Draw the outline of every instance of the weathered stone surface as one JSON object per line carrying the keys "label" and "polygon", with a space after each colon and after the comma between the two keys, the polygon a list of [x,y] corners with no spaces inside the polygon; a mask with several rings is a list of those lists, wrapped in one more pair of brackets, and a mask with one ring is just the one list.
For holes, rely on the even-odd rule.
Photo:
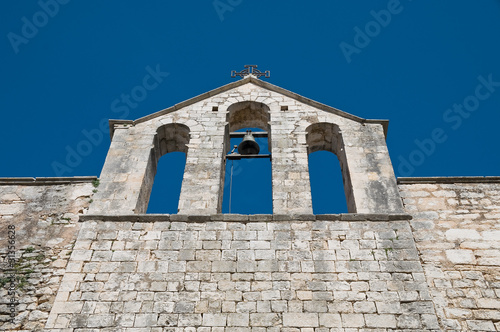
{"label": "weathered stone surface", "polygon": [[317,313],[284,313],[283,316],[283,326],[298,327],[319,327],[319,318]]}
{"label": "weathered stone surface", "polygon": [[[468,182],[448,182],[429,184],[421,182],[400,185],[405,204],[405,208],[413,214],[414,218],[411,223],[430,292],[429,297],[433,302],[441,329],[468,331],[495,331],[494,323],[499,319],[492,311],[500,309],[500,258],[497,253],[500,246],[500,224],[498,216],[500,209],[500,183],[486,180],[472,179]],[[414,325],[411,321],[398,319],[398,327],[403,327],[409,324]],[[434,326],[438,322],[427,321],[426,327]],[[433,199],[440,199],[439,207],[432,203]],[[429,200],[416,199],[420,197],[428,197]]]}
{"label": "weathered stone surface", "polygon": [[[74,251],[65,276],[46,327],[55,328],[59,322],[67,321],[75,327],[83,327],[90,322],[81,315],[109,314],[125,313],[136,316],[133,327],[140,328],[159,326],[229,328],[364,328],[419,328],[426,325],[435,313],[427,296],[428,290],[417,255],[409,255],[407,251],[415,249],[415,244],[409,236],[410,221],[361,221],[343,222],[341,229],[337,220],[312,221],[288,220],[238,224],[230,222],[208,221],[196,224],[179,222],[158,235],[151,235],[151,229],[162,228],[161,221],[152,223],[148,226],[125,222],[95,220],[86,222],[80,233],[93,236],[80,236],[74,246],[80,249]],[[100,256],[104,261],[88,261],[99,249],[110,246],[102,236],[113,230],[118,234],[111,247],[118,243],[122,243],[110,256]],[[195,250],[192,246],[192,239],[205,239]],[[157,242],[156,249],[144,249],[153,242]],[[101,324],[109,325],[107,317]],[[494,303],[483,303],[491,307]]]}
{"label": "weathered stone surface", "polygon": [[[500,330],[500,178],[451,178],[403,179],[398,189],[385,143],[384,121],[361,119],[250,78],[138,120],[113,122],[113,138],[99,185],[90,178],[66,179],[17,179],[0,181],[0,226],[15,225],[18,249],[15,266],[7,267],[6,251],[0,252],[2,259],[0,282],[7,285],[6,273],[16,273],[18,301],[13,322],[8,322],[9,300],[6,288],[0,289],[0,330],[79,332],[102,331],[197,332],[258,332],[491,331]],[[273,215],[220,214],[228,132],[246,127],[258,127],[269,132],[273,179]],[[328,150],[339,156],[349,211],[353,213],[314,216],[312,211],[307,158],[315,150]],[[146,209],[158,159],[166,153],[176,151],[188,153],[178,215],[141,215]],[[0,234],[0,249],[7,248],[7,232]]]}
{"label": "weathered stone surface", "polygon": [[448,260],[454,264],[476,264],[476,260],[472,250],[468,250],[458,249],[459,250],[449,249],[451,250],[446,250],[446,256]]}
{"label": "weathered stone surface", "polygon": [[[0,185],[0,260],[0,330],[26,330],[37,331],[42,329],[47,319],[61,282],[79,230],[78,215],[86,213],[95,188],[91,183],[96,178],[68,178],[51,181],[44,179],[11,185],[5,184]],[[16,280],[12,285],[16,291],[16,301],[21,302],[15,308],[14,325],[8,322],[11,307],[7,305],[12,297],[7,293],[8,280],[14,275]],[[10,267],[6,258],[9,245],[14,252],[16,261]],[[80,272],[81,265],[75,271],[75,265],[70,265],[67,272]],[[62,291],[58,298],[67,300],[69,295]],[[59,325],[67,325],[61,315]],[[16,232],[9,234],[8,229]],[[8,245],[8,240],[15,242]],[[14,238],[8,239],[10,234]]]}

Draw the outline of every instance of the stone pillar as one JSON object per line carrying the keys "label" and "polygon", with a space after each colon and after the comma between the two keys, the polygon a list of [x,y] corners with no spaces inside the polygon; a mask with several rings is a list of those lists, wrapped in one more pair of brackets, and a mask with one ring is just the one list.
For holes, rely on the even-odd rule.
{"label": "stone pillar", "polygon": [[204,215],[216,214],[218,211],[221,187],[221,173],[223,160],[224,140],[224,130],[214,131],[217,127],[211,130],[196,132],[192,132],[191,141],[193,143],[188,144],[188,149],[186,163],[179,202],[179,214]]}
{"label": "stone pillar", "polygon": [[130,214],[145,213],[147,208],[152,183],[156,169],[156,162],[152,153],[154,134],[140,133],[136,133],[133,127],[125,125],[116,125],[110,148],[107,155],[104,166],[99,179],[100,183],[89,210],[89,214],[118,214],[123,215]]}
{"label": "stone pillar", "polygon": [[348,212],[365,213],[404,213],[402,202],[398,189],[396,178],[394,173],[386,143],[382,125],[378,124],[366,124],[360,126],[359,130],[343,130],[342,135],[344,143],[346,162],[350,177],[352,194],[356,210]]}
{"label": "stone pillar", "polygon": [[312,214],[312,201],[308,165],[308,156],[307,147],[305,143],[305,132],[298,132],[294,131],[296,122],[286,118],[290,113],[278,110],[276,111],[271,111],[271,127],[272,181],[273,209],[273,214]]}

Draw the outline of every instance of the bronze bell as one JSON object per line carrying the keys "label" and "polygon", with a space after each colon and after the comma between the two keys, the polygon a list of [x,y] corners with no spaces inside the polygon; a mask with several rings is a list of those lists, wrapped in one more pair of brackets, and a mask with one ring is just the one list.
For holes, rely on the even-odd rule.
{"label": "bronze bell", "polygon": [[251,133],[251,130],[247,130],[247,131],[241,143],[239,144],[238,149],[238,153],[242,155],[247,155],[258,154],[260,150],[260,148],[258,144]]}

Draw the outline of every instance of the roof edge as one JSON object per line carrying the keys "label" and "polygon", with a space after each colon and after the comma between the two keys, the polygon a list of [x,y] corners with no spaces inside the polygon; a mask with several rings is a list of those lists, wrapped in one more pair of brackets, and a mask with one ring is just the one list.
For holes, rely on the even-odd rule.
{"label": "roof edge", "polygon": [[[338,115],[363,124],[368,123],[379,124],[383,126],[385,135],[387,135],[388,125],[388,120],[371,120],[362,118],[333,107],[302,96],[298,94],[251,76],[246,77],[246,78],[233,82],[194,97],[170,107],[137,119],[133,123],[134,125],[153,119],[159,116],[167,114],[193,104],[199,101],[238,87],[248,83],[252,83],[259,86],[284,95],[291,98],[328,112]],[[126,122],[120,122],[129,124],[129,120]]]}
{"label": "roof edge", "polygon": [[193,104],[201,100],[211,97],[220,93],[224,92],[251,82],[252,78],[250,76],[241,80],[227,84],[218,88],[209,91],[174,105],[170,107],[148,115],[141,118],[135,120],[133,124],[138,124],[155,118],[159,116],[164,115],[188,106]]}

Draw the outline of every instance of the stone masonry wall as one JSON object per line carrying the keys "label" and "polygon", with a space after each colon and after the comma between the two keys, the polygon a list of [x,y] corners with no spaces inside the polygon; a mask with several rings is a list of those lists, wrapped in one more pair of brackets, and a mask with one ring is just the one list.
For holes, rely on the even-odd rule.
{"label": "stone masonry wall", "polygon": [[[491,180],[487,178],[471,179],[464,178],[447,180],[401,179],[399,185],[407,212],[413,215],[411,226],[442,330],[450,331],[500,331],[500,179]],[[437,181],[445,183],[428,183]]]}
{"label": "stone masonry wall", "polygon": [[437,331],[439,327],[408,221],[399,216],[379,215],[348,215],[302,216],[299,220],[283,215],[240,216],[236,215],[193,216],[165,215],[109,217],[86,216],[83,223],[46,326],[47,331],[198,331],[203,332],[242,331],[332,332],[377,331]]}
{"label": "stone masonry wall", "polygon": [[[500,331],[500,180],[484,178],[442,179],[398,179],[406,211],[414,217],[409,221],[393,215],[307,215],[296,217],[282,215],[250,216],[229,215],[191,216],[182,215],[84,216],[96,188],[90,179],[68,183],[45,182],[22,184],[0,179],[0,237],[2,262],[0,268],[0,330],[42,331],[46,323],[46,331],[202,331],[305,331],[496,331]],[[16,268],[18,304],[15,324],[8,323],[5,271],[6,226],[16,224],[17,258]]]}
{"label": "stone masonry wall", "polygon": [[[96,177],[86,178],[42,178],[0,179],[0,331],[41,331],[48,317],[63,275],[81,224],[77,222],[80,214],[86,213],[94,191],[97,190],[92,183]],[[15,226],[15,264],[11,267],[7,262],[8,236],[8,225]],[[17,304],[15,311],[14,324],[10,323],[10,296],[7,291],[13,274]]]}

